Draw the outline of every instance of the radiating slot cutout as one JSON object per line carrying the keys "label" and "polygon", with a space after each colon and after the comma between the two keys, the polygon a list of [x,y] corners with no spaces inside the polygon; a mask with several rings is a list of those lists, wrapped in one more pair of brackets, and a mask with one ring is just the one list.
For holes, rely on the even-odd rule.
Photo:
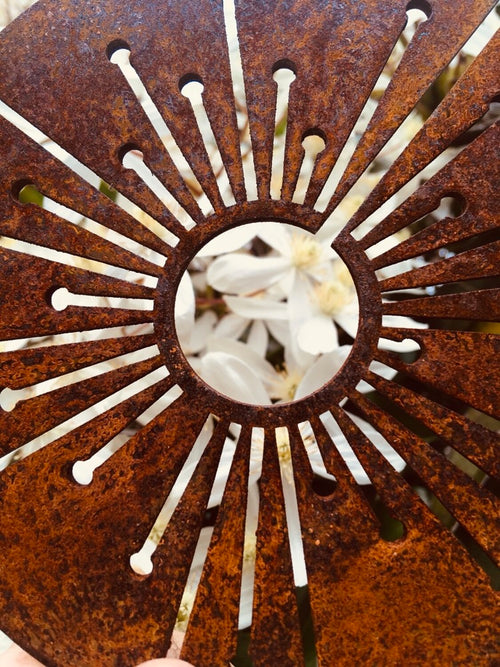
{"label": "radiating slot cutout", "polygon": [[[113,438],[86,460],[79,460],[74,463],[72,469],[72,475],[75,481],[81,485],[88,485],[92,483],[94,474],[106,462],[135,435],[135,431],[125,429]],[[144,426],[157,416],[177,399],[182,394],[182,390],[176,385],[165,394],[140,415],[138,416],[136,421],[140,421]],[[143,389],[147,389],[166,377],[166,372],[164,368],[161,379],[157,371],[149,377],[149,381],[144,383]]]}
{"label": "radiating slot cutout", "polygon": [[34,397],[43,395],[53,390],[68,386],[103,374],[113,369],[124,367],[153,357],[159,354],[158,347],[155,345],[106,360],[69,373],[45,380],[34,385],[25,387],[21,389],[13,389],[6,387],[0,391],[0,407],[5,411],[12,411],[20,401],[27,400]]}
{"label": "radiating slot cutout", "polygon": [[379,536],[383,541],[390,542],[396,542],[404,539],[407,531],[403,522],[399,520],[384,502],[382,498],[377,494],[375,488],[371,487],[363,487],[364,496],[379,521]]}
{"label": "radiating slot cutout", "polygon": [[[14,186],[13,193],[21,203],[27,203],[37,205],[66,221],[83,228],[121,248],[125,248],[140,257],[145,258],[159,266],[163,266],[165,262],[165,256],[158,253],[107,227],[91,219],[84,216],[49,197],[32,184],[20,184]],[[142,279],[144,283],[152,287],[156,287],[157,279],[152,275],[140,274],[133,274]]]}
{"label": "radiating slot cutout", "polygon": [[[424,0],[415,0],[407,4],[407,23],[388,58],[386,65],[376,82],[347,140],[314,205],[315,210],[323,212],[327,209],[331,199],[337,191],[337,187],[353,155],[359,141],[365,132],[378,104],[390,82],[391,76],[387,74],[387,68],[395,73],[419,25],[430,18],[431,12],[431,6]],[[388,153],[402,145],[401,136],[407,137],[409,133],[409,123],[405,121],[387,143],[382,150]],[[352,200],[358,197],[360,205],[363,197],[356,194],[356,182],[345,195],[336,208],[341,207],[344,200],[348,197]],[[371,165],[366,168],[370,169]]]}
{"label": "radiating slot cutout", "polygon": [[[437,207],[427,212],[413,221],[384,236],[380,241],[376,241],[373,245],[369,245],[372,236],[380,232],[369,223],[363,223],[353,231],[353,236],[362,242],[363,247],[366,248],[366,253],[369,259],[374,259],[391,251],[394,246],[399,245],[398,241],[404,242],[406,236],[415,235],[427,228],[425,223],[432,216],[433,220],[430,222],[430,226],[446,218],[459,218],[466,210],[467,204],[463,197],[459,195],[451,196],[442,197]],[[439,239],[428,248],[440,247],[441,243]],[[373,230],[372,235],[369,234]]]}
{"label": "radiating slot cutout", "polygon": [[359,460],[350,445],[348,440],[343,433],[334,418],[330,412],[325,412],[319,416],[332,441],[350,472],[353,477],[358,484],[371,484],[370,480]]}
{"label": "radiating slot cutout", "polygon": [[287,523],[291,557],[295,584],[298,587],[307,585],[307,577],[304,553],[301,535],[301,529],[296,492],[293,474],[293,465],[289,437],[289,433],[287,427],[279,427],[275,429],[276,444],[278,452],[281,480],[285,505],[285,510]]}
{"label": "radiating slot cutout", "polygon": [[238,626],[240,630],[250,627],[252,619],[256,556],[256,537],[258,524],[259,504],[259,490],[258,481],[261,477],[264,434],[264,430],[259,427],[253,427],[252,432],[250,459],[250,471],[248,485],[248,496],[246,512],[245,532],[240,602]]}
{"label": "radiating slot cutout", "polygon": [[112,308],[136,310],[152,311],[154,307],[154,299],[129,298],[85,295],[73,293],[66,288],[58,288],[51,294],[51,304],[54,309],[58,311],[63,311],[70,306],[74,306],[90,308]]}
{"label": "radiating slot cutout", "polygon": [[197,192],[202,193],[195,199],[204,216],[213,213],[213,208],[180,148],[174,138],[168,126],[150,95],[137,71],[130,62],[131,49],[123,40],[117,40],[109,44],[107,51],[110,62],[118,66],[121,72],[143,109],[157,135],[168,153],[179,173],[192,193]]}
{"label": "radiating slot cutout", "polygon": [[166,229],[148,214],[131,201],[123,194],[115,191],[109,184],[105,182],[94,172],[58,144],[51,139],[32,124],[0,100],[0,115],[15,126],[19,130],[46,150],[51,155],[71,170],[95,189],[106,195],[110,201],[143,226],[158,236],[163,242],[172,247],[177,245],[179,238],[173,233]]}
{"label": "radiating slot cutout", "polygon": [[321,497],[326,497],[332,495],[335,491],[337,487],[337,481],[334,475],[327,470],[325,465],[323,456],[318,445],[315,435],[310,423],[307,421],[298,424],[299,431],[314,475],[312,487],[314,492]]}
{"label": "radiating slot cutout", "polygon": [[196,224],[189,214],[180,204],[153,172],[145,162],[143,153],[137,148],[133,146],[125,146],[121,152],[121,162],[125,168],[133,170],[143,182],[181,224],[185,229],[189,230],[193,228]]}
{"label": "radiating slot cutout", "polygon": [[227,43],[228,43],[229,61],[236,109],[241,111],[237,115],[238,126],[240,133],[240,148],[247,200],[252,201],[258,199],[255,168],[253,156],[251,136],[249,129],[244,78],[238,36],[238,29],[236,21],[234,0],[223,0],[223,6]]}
{"label": "radiating slot cutout", "polygon": [[213,433],[212,416],[209,416],[201,430],[176,480],[141,549],[130,556],[130,567],[137,574],[146,576],[152,573],[154,567],[153,556],[182,497],[195,471],[197,465]]}
{"label": "radiating slot cutout", "polygon": [[[213,524],[202,528],[195,551],[193,559],[177,615],[176,626],[177,630],[185,632],[189,621],[210,544],[213,531]],[[221,502],[230,472],[236,448],[236,443],[231,437],[227,437],[222,452],[211,493],[207,506],[207,512],[212,509],[217,509]],[[228,431],[239,431],[241,426],[231,423]]]}
{"label": "radiating slot cutout", "polygon": [[65,252],[23,241],[6,236],[0,236],[0,247],[4,248],[54,262],[57,262],[64,265],[81,269],[83,264],[84,269],[90,272],[112,277],[130,283],[137,277],[140,281],[143,274],[139,274],[95,260],[83,258],[77,255],[73,255]]}
{"label": "radiating slot cutout", "polygon": [[318,154],[319,154],[325,149],[326,145],[324,137],[316,131],[309,131],[304,137],[302,144],[304,150],[304,154],[295,191],[293,198],[294,203],[303,204],[305,199]]}
{"label": "radiating slot cutout", "polygon": [[[54,345],[61,345],[78,342],[103,340],[121,337],[125,334],[125,327],[111,327],[106,329],[95,329],[78,332],[78,338],[76,341],[74,332],[54,334],[28,338],[13,339],[0,342],[0,352],[11,352],[25,347],[36,349]],[[126,335],[131,336],[150,334],[154,333],[154,325],[151,323],[144,323],[139,325],[133,325],[127,328]]]}
{"label": "radiating slot cutout", "polygon": [[232,206],[236,203],[224,163],[209,119],[203,101],[203,94],[204,86],[201,78],[193,74],[188,74],[181,78],[179,84],[179,88],[182,95],[189,99],[212,169],[216,178],[220,194],[223,201],[226,206]]}
{"label": "radiating slot cutout", "polygon": [[[371,480],[362,465],[352,448],[348,439],[342,431],[330,411],[319,415],[334,444],[357,483],[361,485],[371,484]],[[401,472],[406,466],[405,462],[387,441],[377,429],[363,419],[355,415],[347,413],[349,417],[365,435],[379,452],[391,465],[397,472]],[[364,381],[360,381],[356,388],[359,392],[364,392],[372,388]]]}
{"label": "radiating slot cutout", "polygon": [[295,69],[292,63],[288,61],[278,61],[273,68],[273,78],[277,85],[275,120],[274,143],[273,149],[271,183],[270,191],[272,199],[280,199],[283,182],[286,138],[287,122],[290,88],[293,82],[296,78]]}
{"label": "radiating slot cutout", "polygon": [[[167,373],[166,369],[162,367],[124,387],[72,417],[61,423],[6,455],[0,458],[0,472],[13,463],[19,461],[53,443],[101,414],[115,407],[165,377]],[[149,385],[150,377],[155,379]]]}

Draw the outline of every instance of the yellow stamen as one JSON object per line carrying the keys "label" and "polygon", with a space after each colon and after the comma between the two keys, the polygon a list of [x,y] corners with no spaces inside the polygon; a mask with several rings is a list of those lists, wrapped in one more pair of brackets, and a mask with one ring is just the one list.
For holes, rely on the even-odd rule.
{"label": "yellow stamen", "polygon": [[315,264],[320,260],[322,253],[322,248],[320,243],[319,243],[313,238],[304,234],[296,234],[292,236],[291,243],[291,259],[294,266],[299,269],[305,269],[309,268]]}

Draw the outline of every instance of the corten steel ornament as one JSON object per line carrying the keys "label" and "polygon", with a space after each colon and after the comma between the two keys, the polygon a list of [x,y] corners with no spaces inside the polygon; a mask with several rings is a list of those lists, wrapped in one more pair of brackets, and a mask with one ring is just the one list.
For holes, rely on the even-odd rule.
{"label": "corten steel ornament", "polygon": [[[217,393],[196,375],[181,351],[174,323],[175,298],[181,275],[200,248],[221,231],[256,220],[286,223],[316,232],[495,3],[488,0],[287,1],[235,0],[241,62],[229,54],[223,1],[208,0],[139,2],[42,0],[4,31],[0,39],[0,100],[55,142],[60,160],[13,123],[1,117],[0,341],[31,340],[30,344],[0,354],[0,383],[5,401],[0,416],[0,570],[0,627],[46,666],[126,666],[166,654],[229,425],[242,426],[181,653],[199,667],[227,666],[236,653],[250,450],[253,426],[264,429],[250,652],[254,665],[304,665],[303,642],[291,563],[275,428],[288,428],[318,665],[354,664],[491,665],[500,659],[496,597],[480,559],[498,557],[498,504],[491,479],[498,479],[497,434],[475,415],[499,416],[497,391],[499,339],[485,323],[499,320],[499,221],[498,122],[490,125],[388,216],[360,236],[363,221],[483,116],[500,91],[498,35],[494,37],[447,95],[333,242],[355,280],[360,308],[358,336],[342,369],[315,393],[291,404],[260,406],[243,404]],[[424,10],[424,16],[326,208],[315,203],[406,22],[409,7]],[[151,574],[134,573],[129,559],[141,549],[209,415],[216,426],[155,553]],[[124,49],[215,211],[204,214],[113,57]],[[342,430],[387,510],[406,527],[402,539],[382,540],[378,518],[327,433],[320,416],[329,411]],[[28,183],[43,195],[165,257],[164,266],[18,197]],[[98,467],[87,485],[75,481],[74,463],[89,459],[174,386],[180,395]],[[277,84],[272,73],[281,68],[292,70],[281,198],[270,198]],[[203,103],[228,177],[235,204],[224,201],[192,105],[181,89],[192,81],[203,83]],[[90,371],[69,385],[6,405],[13,392],[154,345],[156,350],[97,376]],[[238,67],[242,66],[258,198],[247,197],[233,86]],[[445,196],[461,204],[457,216],[438,219],[374,259],[370,249],[381,240],[436,210]],[[72,305],[57,311],[52,295],[63,287],[71,294],[151,300],[153,309]],[[308,421],[336,487],[328,496],[319,495],[299,428]],[[90,170],[170,232],[172,241],[142,224],[83,178]],[[397,473],[353,420],[352,413],[365,417],[407,462],[405,474]],[[303,203],[292,202],[304,154],[302,142],[310,134],[323,138]],[[67,421],[159,368],[167,368],[159,381],[129,393],[89,420]],[[86,269],[76,256],[157,278],[156,288]],[[196,224],[189,228],[145,184],[150,170]],[[60,343],[61,333],[130,327],[134,335],[105,335],[74,343]],[[417,341],[421,351],[414,361],[378,347],[380,339]],[[415,492],[415,480],[435,496],[455,520],[446,527]],[[412,258],[432,255],[434,261],[381,280],[376,270]],[[444,455],[450,446],[486,474],[480,484]],[[429,327],[401,329],[387,315],[409,316]],[[399,372],[391,381],[369,366],[375,359]],[[131,151],[141,151],[144,162],[135,170],[123,165]],[[47,432],[47,439],[28,457],[22,447]],[[40,247],[68,254],[45,258]],[[369,395],[358,390],[361,379],[374,389]],[[49,436],[61,424],[64,435]]]}

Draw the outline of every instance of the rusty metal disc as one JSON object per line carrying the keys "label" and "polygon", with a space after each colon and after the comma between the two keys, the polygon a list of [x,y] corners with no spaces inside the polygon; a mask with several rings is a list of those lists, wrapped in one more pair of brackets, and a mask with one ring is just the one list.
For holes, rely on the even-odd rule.
{"label": "rusty metal disc", "polygon": [[[182,657],[200,667],[228,666],[236,654],[252,433],[259,427],[264,432],[250,649],[253,665],[304,665],[307,640],[293,573],[275,429],[287,427],[307,578],[307,605],[318,665],[377,664],[495,664],[498,659],[496,597],[490,578],[498,553],[497,453],[499,318],[499,125],[486,115],[500,91],[498,33],[472,62],[332,242],[353,276],[360,306],[358,333],[350,355],[337,374],[309,397],[284,405],[250,406],[216,392],[193,371],[180,347],[174,319],[176,289],[189,262],[208,241],[225,230],[254,221],[286,223],[317,233],[495,3],[487,0],[248,1],[213,1],[41,0],[0,34],[0,99],[10,108],[0,118],[0,357],[0,628],[48,667],[125,666],[166,655],[227,436],[241,427],[182,648]],[[407,21],[410,8],[425,13],[330,198],[320,207],[321,193]],[[152,572],[133,571],[130,558],[140,551],[206,423],[211,429],[199,461],[152,557]],[[277,83],[273,76],[280,68],[291,72],[281,194],[274,197],[271,183]],[[220,187],[197,114],[183,87],[190,82],[203,86],[203,106],[227,176],[229,200]],[[451,146],[458,147],[452,158],[363,234],[364,222]],[[150,121],[144,99],[156,108],[209,204],[206,211]],[[336,487],[325,495],[319,492],[299,425],[307,421]],[[368,490],[359,486],[325,427],[324,414],[334,421],[371,482]],[[21,196],[26,185],[98,226],[81,227]],[[304,140],[311,135],[322,139],[302,202],[294,196],[304,160]],[[255,192],[245,171],[236,86],[246,102]],[[404,473],[395,470],[359,425],[362,416],[406,463]],[[75,478],[75,464],[99,455],[106,444],[123,437],[84,484]],[[399,540],[384,540],[373,498],[405,527]],[[420,348],[412,360],[380,344],[409,339]],[[174,389],[177,397],[148,422],[137,418]],[[372,247],[403,228],[410,232],[397,244],[377,256]],[[146,183],[151,174],[174,199],[180,213],[160,199]],[[383,269],[422,256],[433,260],[381,278]],[[445,197],[457,204],[456,216],[430,217]],[[61,377],[61,386],[30,394],[28,389]],[[237,48],[228,45],[230,23],[237,25]],[[119,68],[116,53],[129,52],[130,64]],[[400,327],[398,317],[414,317],[415,328]],[[54,299],[64,289],[68,301],[59,310]],[[388,380],[374,361],[397,372]],[[134,170],[126,160],[129,155],[142,156]],[[117,360],[105,373],[92,370]],[[104,307],[94,298],[116,298]],[[76,343],[64,335],[84,332]],[[474,140],[461,140],[472,127]]]}

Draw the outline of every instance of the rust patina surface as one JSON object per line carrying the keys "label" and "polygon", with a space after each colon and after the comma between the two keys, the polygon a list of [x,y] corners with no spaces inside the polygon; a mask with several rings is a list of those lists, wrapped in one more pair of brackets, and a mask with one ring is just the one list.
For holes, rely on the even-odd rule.
{"label": "rust patina surface", "polygon": [[[0,246],[0,341],[152,323],[153,333],[26,348],[0,353],[0,389],[18,390],[156,344],[156,355],[20,402],[10,411],[0,409],[0,456],[5,456],[156,369],[166,367],[170,375],[74,428],[0,472],[0,628],[48,667],[126,667],[166,653],[230,422],[242,427],[181,654],[199,667],[228,666],[236,650],[252,427],[265,429],[250,650],[254,666],[303,666],[303,643],[289,547],[275,428],[288,427],[318,665],[491,665],[499,663],[497,597],[476,553],[499,562],[498,502],[492,480],[499,479],[498,436],[471,409],[498,419],[499,336],[486,323],[500,320],[499,261],[499,123],[490,124],[450,162],[358,241],[352,231],[484,115],[500,90],[498,34],[474,61],[333,242],[354,278],[360,306],[358,335],[349,358],[336,376],[312,395],[289,405],[248,406],[216,393],[196,375],[182,353],[174,326],[175,293],[186,266],[208,239],[229,228],[252,221],[285,222],[316,232],[492,7],[492,0],[363,0],[236,0],[235,6],[258,198],[249,202],[246,190],[222,0],[118,2],[114,0],[41,0],[0,35],[0,99],[178,238],[171,246],[8,121],[0,117],[0,235],[159,278],[156,289],[31,254],[28,246]],[[428,19],[420,24],[324,212],[314,205],[407,20],[407,7],[424,9]],[[118,47],[130,49],[131,61],[215,210],[205,215],[153,129],[143,109],[111,57]],[[209,414],[217,418],[211,439],[154,555],[151,575],[133,573],[129,557],[141,548]],[[381,538],[379,519],[335,447],[319,416],[331,412],[388,511],[404,525],[404,536],[392,543]],[[164,267],[17,197],[25,184],[33,184],[41,193],[165,256]],[[175,385],[182,390],[178,400],[133,435],[83,486],[72,478],[73,463],[89,458]],[[276,94],[273,72],[282,65],[296,72],[290,95],[281,199],[270,198]],[[179,91],[185,81],[203,81],[203,101],[237,202],[225,206],[189,100]],[[142,152],[146,164],[197,224],[188,231],[121,159],[131,147]],[[81,295],[152,299],[154,310],[73,306],[56,311],[50,297],[60,287]],[[373,260],[367,251],[376,243],[431,213],[450,195],[462,204],[459,215],[435,221]],[[336,486],[328,497],[316,493],[313,472],[297,425],[308,420]],[[304,154],[302,139],[312,133],[324,138],[303,204],[292,201]],[[396,472],[352,419],[352,411],[368,420],[405,460],[413,477]],[[416,340],[421,352],[413,362],[378,347],[379,339]],[[382,281],[376,270],[427,253],[436,260]],[[415,492],[420,483],[451,513],[451,525],[444,525]],[[483,472],[479,482],[461,470],[442,452],[450,445]],[[388,325],[383,315],[407,315],[429,324],[426,330]],[[394,380],[386,380],[369,366],[376,359],[399,372]],[[361,379],[373,386],[376,398],[358,390]],[[456,254],[438,251],[462,243]],[[414,295],[414,287],[440,288]]]}

